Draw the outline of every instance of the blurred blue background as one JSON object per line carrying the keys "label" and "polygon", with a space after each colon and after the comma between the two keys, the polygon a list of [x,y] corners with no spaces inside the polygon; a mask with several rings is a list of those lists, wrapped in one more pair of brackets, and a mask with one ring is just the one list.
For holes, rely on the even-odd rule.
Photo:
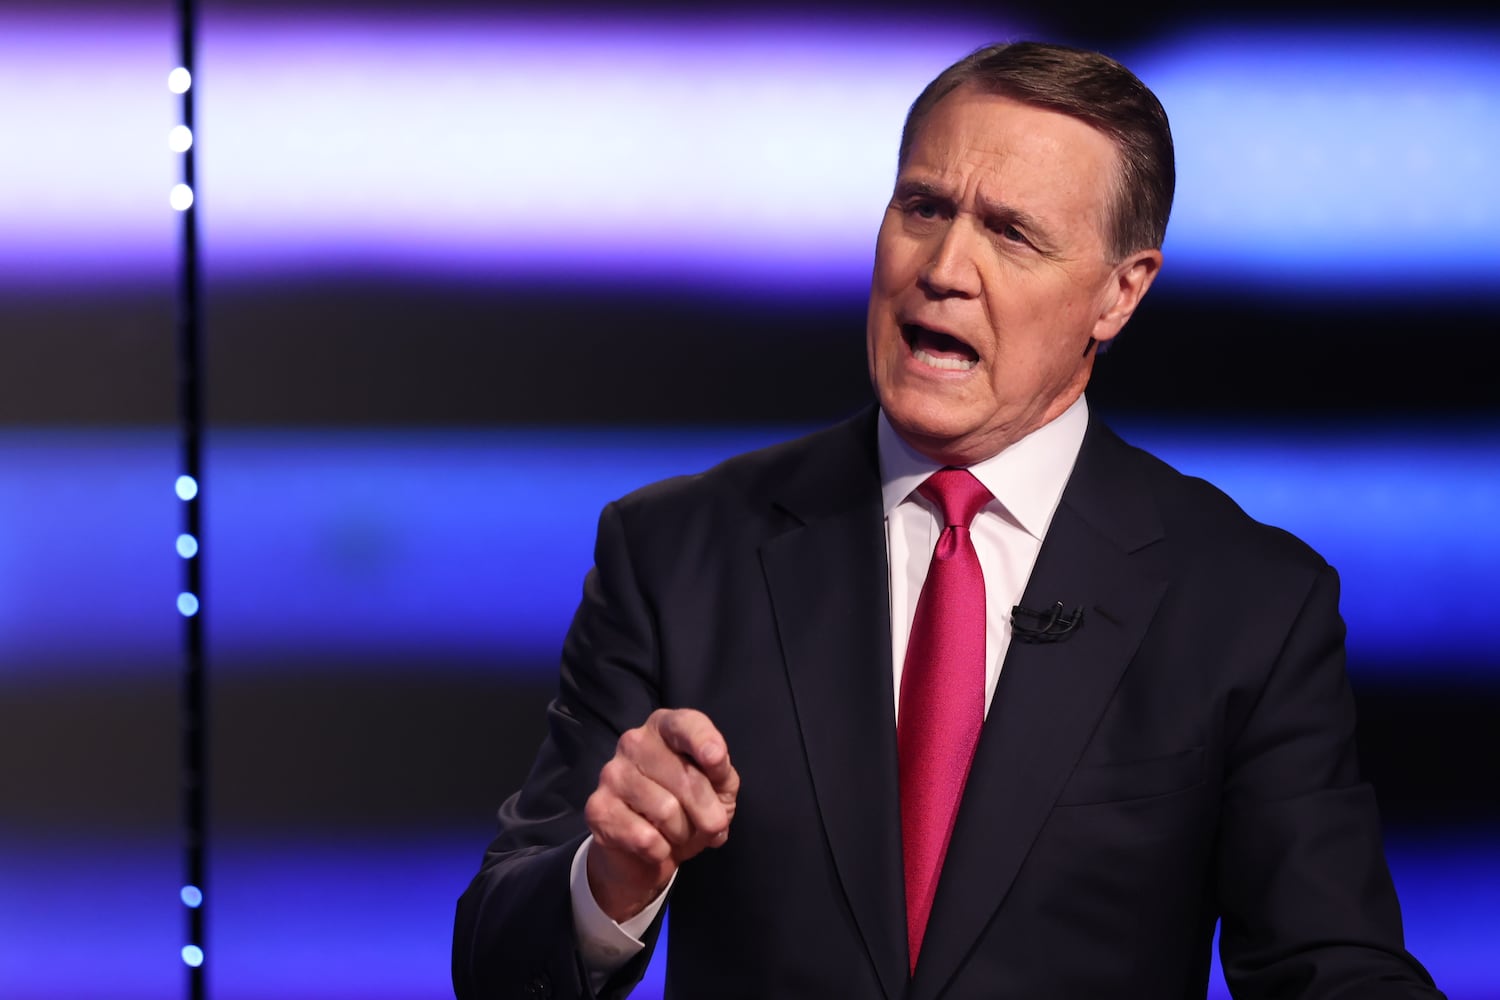
{"label": "blurred blue background", "polygon": [[[525,777],[602,504],[634,487],[842,417],[868,401],[861,334],[870,257],[906,106],[929,77],[974,46],[1003,37],[1043,37],[1102,48],[1131,65],[1165,102],[1178,140],[1179,186],[1161,282],[1097,371],[1090,402],[1116,429],[1316,545],[1342,571],[1364,764],[1379,793],[1411,945],[1452,997],[1500,997],[1491,954],[1500,934],[1500,752],[1492,735],[1500,705],[1500,396],[1488,357],[1500,299],[1500,19],[1456,6],[1372,9],[1360,19],[1262,3],[1207,18],[1170,6],[1100,15],[1084,31],[1038,6],[765,6],[709,17],[684,6],[590,9],[451,3],[278,4],[206,0],[196,83],[208,370],[203,609],[213,677],[208,974],[216,998],[446,997],[451,910],[492,832],[494,807]],[[181,168],[165,139],[178,107],[166,84],[177,46],[168,4],[63,0],[0,4],[0,698],[0,998],[170,998],[183,989],[177,770],[180,640],[174,312],[178,220],[166,197]]]}

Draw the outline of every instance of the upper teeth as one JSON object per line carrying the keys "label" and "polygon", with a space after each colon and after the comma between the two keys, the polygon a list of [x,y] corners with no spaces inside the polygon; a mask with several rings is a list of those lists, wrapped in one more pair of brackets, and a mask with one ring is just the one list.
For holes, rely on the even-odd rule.
{"label": "upper teeth", "polygon": [[933,355],[921,348],[916,348],[913,352],[914,357],[925,364],[935,368],[947,370],[971,370],[977,362],[972,359],[940,357]]}

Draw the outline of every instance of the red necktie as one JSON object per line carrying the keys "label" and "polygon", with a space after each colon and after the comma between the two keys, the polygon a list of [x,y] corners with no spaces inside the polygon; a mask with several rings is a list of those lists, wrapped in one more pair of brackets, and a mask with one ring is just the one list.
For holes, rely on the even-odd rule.
{"label": "red necktie", "polygon": [[900,798],[910,963],[914,972],[941,868],[984,715],[986,616],[984,581],[969,529],[972,519],[993,496],[967,470],[948,468],[935,472],[917,491],[939,507],[944,525],[916,606],[902,675],[898,732]]}

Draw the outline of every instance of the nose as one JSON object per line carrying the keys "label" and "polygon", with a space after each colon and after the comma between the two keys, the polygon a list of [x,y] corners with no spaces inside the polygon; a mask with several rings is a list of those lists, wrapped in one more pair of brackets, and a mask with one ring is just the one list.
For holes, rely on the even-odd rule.
{"label": "nose", "polygon": [[938,297],[975,297],[981,292],[977,257],[980,237],[966,219],[961,216],[956,218],[935,238],[928,257],[918,273],[919,282],[928,293]]}

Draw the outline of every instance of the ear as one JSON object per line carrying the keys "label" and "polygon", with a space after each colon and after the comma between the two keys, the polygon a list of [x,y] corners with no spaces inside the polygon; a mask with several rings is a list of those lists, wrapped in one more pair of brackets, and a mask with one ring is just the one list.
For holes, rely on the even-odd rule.
{"label": "ear", "polygon": [[1103,307],[1094,327],[1093,340],[1102,343],[1113,339],[1128,321],[1152,284],[1162,265],[1163,257],[1159,249],[1137,251],[1117,265],[1111,274],[1110,283],[1103,300]]}

